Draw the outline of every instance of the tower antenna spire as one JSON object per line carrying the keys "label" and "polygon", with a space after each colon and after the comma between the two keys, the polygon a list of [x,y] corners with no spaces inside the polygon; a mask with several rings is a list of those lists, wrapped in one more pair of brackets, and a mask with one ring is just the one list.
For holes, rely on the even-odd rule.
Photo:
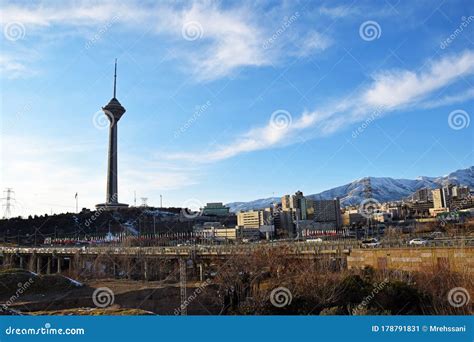
{"label": "tower antenna spire", "polygon": [[117,58],[115,58],[115,64],[114,79],[114,86],[113,97],[116,98],[116,85],[117,69]]}

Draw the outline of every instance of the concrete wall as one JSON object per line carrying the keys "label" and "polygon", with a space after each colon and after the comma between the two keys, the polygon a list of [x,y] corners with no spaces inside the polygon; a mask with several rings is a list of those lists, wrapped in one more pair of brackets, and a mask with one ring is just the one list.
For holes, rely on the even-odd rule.
{"label": "concrete wall", "polygon": [[433,248],[425,247],[419,248],[404,248],[362,249],[352,250],[347,259],[348,268],[362,268],[366,266],[370,266],[376,269],[397,269],[407,271],[423,271],[445,269],[457,272],[463,272],[474,273],[474,247],[435,247]]}

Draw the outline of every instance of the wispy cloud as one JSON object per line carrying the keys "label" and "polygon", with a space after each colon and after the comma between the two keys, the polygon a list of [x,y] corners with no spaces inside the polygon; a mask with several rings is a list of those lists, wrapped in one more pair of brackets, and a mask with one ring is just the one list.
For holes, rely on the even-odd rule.
{"label": "wispy cloud", "polygon": [[223,11],[215,5],[207,6],[200,4],[194,4],[190,10],[184,13],[182,20],[182,25],[193,21],[201,23],[203,30],[203,39],[211,41],[209,45],[205,48],[203,57],[196,56],[195,65],[198,75],[202,78],[215,78],[227,75],[229,72],[238,67],[245,66],[259,66],[268,64],[269,61],[263,52],[262,46],[262,30],[256,24],[251,22],[253,17],[250,11],[244,8],[232,11]]}
{"label": "wispy cloud", "polygon": [[414,102],[418,102],[426,96],[430,95],[433,91],[448,85],[457,80],[462,76],[474,73],[474,51],[468,51],[462,54],[450,56],[441,59],[437,61],[428,63],[427,70],[418,73],[413,71],[402,70],[392,71],[384,71],[374,75],[374,83],[365,93],[362,100],[369,105],[382,106],[389,108],[395,108],[408,105]]}
{"label": "wispy cloud", "polygon": [[444,96],[444,97],[423,102],[423,103],[420,108],[428,109],[433,108],[450,105],[458,103],[461,103],[469,100],[474,99],[474,89],[469,89],[459,94],[457,94]]}
{"label": "wispy cloud", "polygon": [[35,73],[23,62],[17,59],[5,54],[0,54],[0,74],[7,78],[11,79],[22,78],[30,76]]}
{"label": "wispy cloud", "polygon": [[[422,108],[428,105],[433,106],[437,104],[430,96],[436,91],[474,73],[474,51],[466,51],[460,54],[444,57],[440,59],[427,62],[420,71],[398,70],[385,71],[374,74],[369,86],[345,99],[339,100],[329,104],[316,111],[304,113],[296,119],[290,117],[289,124],[280,127],[271,121],[264,126],[253,128],[237,137],[237,138],[206,153],[200,153],[199,158],[193,153],[169,155],[170,159],[182,159],[194,161],[209,162],[228,158],[244,153],[286,145],[298,141],[297,136],[301,139],[331,134],[351,124],[363,121],[375,111],[386,114],[390,112],[404,108]],[[469,93],[460,95],[453,95],[438,102],[437,105],[442,105],[447,102],[453,103],[464,100],[473,94]]]}
{"label": "wispy cloud", "polygon": [[311,31],[304,35],[299,39],[295,39],[295,44],[297,48],[294,54],[300,57],[306,57],[312,55],[316,51],[323,51],[332,45],[332,40],[328,37],[316,31]]}
{"label": "wispy cloud", "polygon": [[[293,40],[282,39],[269,50],[264,46],[265,40],[272,36],[282,23],[285,16],[292,13],[280,13],[281,17],[267,17],[255,6],[248,4],[235,5],[230,8],[224,8],[218,2],[204,1],[196,1],[180,3],[161,3],[144,5],[134,1],[118,3],[114,1],[91,2],[87,1],[70,3],[66,1],[31,5],[10,5],[2,6],[1,23],[3,27],[12,23],[21,23],[25,28],[25,36],[41,35],[47,37],[56,26],[70,29],[71,34],[84,34],[84,30],[74,30],[78,27],[92,28],[112,20],[126,30],[141,30],[145,28],[152,28],[151,32],[161,36],[170,38],[173,42],[177,57],[185,61],[191,68],[196,80],[207,81],[227,76],[244,67],[260,67],[277,63],[286,57],[294,56],[292,49],[286,48],[287,43],[305,47],[300,52],[307,55],[325,50],[329,45],[329,39],[320,32],[312,31],[307,35],[292,34]],[[290,29],[296,32],[301,29],[296,22]]]}

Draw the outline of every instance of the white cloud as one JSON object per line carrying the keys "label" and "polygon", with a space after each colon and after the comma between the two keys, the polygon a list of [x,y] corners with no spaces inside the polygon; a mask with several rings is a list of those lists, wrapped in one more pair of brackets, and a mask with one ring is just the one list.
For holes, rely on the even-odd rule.
{"label": "white cloud", "polygon": [[[84,30],[75,30],[79,27],[93,28],[111,21],[127,30],[142,30],[152,26],[155,33],[171,37],[178,57],[187,61],[198,80],[211,80],[227,76],[244,67],[259,67],[274,64],[286,57],[293,56],[291,49],[285,47],[293,43],[301,47],[301,52],[306,55],[326,49],[329,44],[328,38],[313,30],[307,35],[294,34],[290,40],[282,39],[270,50],[264,48],[264,43],[281,24],[282,18],[267,18],[255,7],[248,5],[238,5],[225,9],[216,2],[196,0],[188,3],[169,3],[143,4],[137,1],[122,2],[110,1],[94,2],[88,1],[47,3],[40,5],[14,5],[2,6],[2,15],[0,19],[3,26],[13,22],[18,22],[25,26],[25,36],[42,35],[47,38],[50,33],[59,31],[54,27],[60,25],[64,29],[69,27],[72,34],[84,34]],[[190,23],[198,23],[193,29],[198,30],[198,39],[193,38],[186,40],[183,36],[183,29]],[[292,30],[298,30],[297,24],[293,24]],[[286,14],[281,12],[282,17]]]}
{"label": "white cloud", "polygon": [[[201,79],[206,80],[218,78],[227,75],[238,68],[248,66],[259,66],[268,65],[270,61],[265,54],[262,45],[264,35],[263,30],[254,21],[254,15],[251,10],[244,7],[227,10],[223,10],[215,3],[195,2],[190,8],[178,14],[175,18],[175,33],[183,34],[183,28],[192,23],[198,23],[197,30],[201,30],[202,38],[198,39],[200,44],[195,44],[194,48],[198,51],[189,55],[196,74]],[[198,41],[192,41],[191,45]]]}
{"label": "white cloud", "polygon": [[304,57],[308,56],[312,54],[316,51],[322,51],[328,48],[333,42],[326,36],[316,31],[310,31],[299,40],[295,40],[296,42],[297,51],[295,51],[295,55],[299,56]]}
{"label": "white cloud", "polygon": [[49,27],[57,24],[68,25],[91,25],[104,22],[111,19],[119,13],[126,13],[128,17],[137,16],[139,20],[146,12],[137,8],[111,1],[102,1],[101,3],[86,1],[72,3],[65,1],[63,2],[51,2],[43,4],[33,5],[28,6],[12,5],[2,6],[2,11],[1,22],[4,24],[15,22],[19,22],[26,26],[34,28],[36,26]]}
{"label": "white cloud", "polygon": [[[253,128],[238,137],[233,141],[222,145],[206,153],[200,153],[199,158],[194,154],[173,154],[168,158],[207,162],[225,159],[243,153],[286,145],[296,142],[296,137],[329,135],[350,124],[363,121],[374,113],[374,111],[385,113],[408,107],[418,107],[422,108],[428,104],[432,106],[436,103],[428,97],[437,90],[474,73],[474,51],[466,51],[457,55],[445,57],[427,64],[423,71],[417,72],[406,70],[380,72],[374,76],[371,85],[348,98],[327,105],[321,110],[303,113],[299,118],[293,118],[291,125],[281,130],[270,123],[262,127]],[[450,96],[437,104],[442,105],[447,102],[454,103],[469,98],[473,94],[469,93],[462,96]]]}
{"label": "white cloud", "polygon": [[369,105],[380,106],[382,105],[388,108],[395,108],[404,105],[408,105],[414,101],[418,101],[435,90],[448,85],[463,75],[474,73],[474,52],[468,51],[463,54],[444,58],[435,62],[428,63],[427,70],[418,73],[406,70],[381,72],[375,75],[373,84],[364,95],[363,101]]}
{"label": "white cloud", "polygon": [[453,104],[457,103],[461,103],[470,100],[474,98],[474,89],[469,89],[465,91],[458,94],[452,95],[448,95],[441,98],[423,102],[424,103],[420,106],[423,108],[427,109],[439,107]]}
{"label": "white cloud", "polygon": [[0,75],[1,75],[7,78],[12,79],[27,77],[33,74],[33,73],[24,63],[5,54],[0,54]]}

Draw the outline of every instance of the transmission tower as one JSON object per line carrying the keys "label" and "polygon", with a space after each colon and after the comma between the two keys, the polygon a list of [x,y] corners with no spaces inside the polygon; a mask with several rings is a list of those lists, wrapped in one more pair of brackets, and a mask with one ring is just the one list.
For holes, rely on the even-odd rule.
{"label": "transmission tower", "polygon": [[12,188],[6,188],[4,191],[4,195],[6,192],[6,196],[1,199],[6,202],[3,206],[5,209],[3,218],[6,219],[10,218],[11,216],[11,208],[15,206],[12,203],[12,201],[15,201],[14,196],[13,198],[14,192]]}
{"label": "transmission tower", "polygon": [[370,177],[365,177],[363,181],[364,189],[363,191],[365,199],[369,199],[374,197],[371,196],[373,196],[371,184]]}
{"label": "transmission tower", "polygon": [[[370,177],[366,177],[363,181],[364,189],[363,191],[365,200],[366,201],[368,202],[373,200],[373,196],[371,184]],[[371,230],[372,226],[372,221],[371,212],[367,217],[367,224],[366,233],[365,231],[366,238],[368,238],[369,230]],[[371,205],[368,203],[366,203],[366,205]]]}
{"label": "transmission tower", "polygon": [[180,291],[181,307],[180,309],[181,315],[187,315],[187,307],[186,303],[187,299],[186,292],[186,260],[180,257],[179,261],[180,281]]}
{"label": "transmission tower", "polygon": [[144,207],[148,207],[147,202],[148,198],[146,197],[141,197],[142,202],[141,206]]}

